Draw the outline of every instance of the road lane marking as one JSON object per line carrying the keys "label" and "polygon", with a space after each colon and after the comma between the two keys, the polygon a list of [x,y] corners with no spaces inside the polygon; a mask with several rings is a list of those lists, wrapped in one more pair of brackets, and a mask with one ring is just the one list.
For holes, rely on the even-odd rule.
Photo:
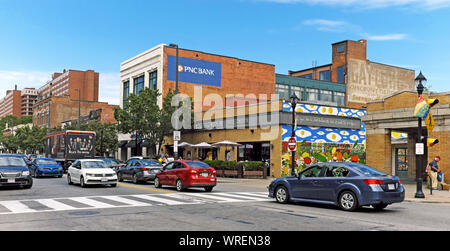
{"label": "road lane marking", "polygon": [[91,207],[98,208],[110,208],[115,206],[101,202],[95,200],[83,197],[79,197],[77,198],[69,198],[67,199],[72,200],[80,203],[85,204]]}
{"label": "road lane marking", "polygon": [[269,198],[268,195],[269,195],[268,192],[243,192],[239,194],[254,196],[257,197],[265,198]]}
{"label": "road lane marking", "polygon": [[138,207],[139,206],[152,206],[151,204],[147,203],[140,202],[135,200],[132,200],[118,196],[106,196],[104,197],[100,197],[109,200],[110,200],[122,203],[129,205]]}
{"label": "road lane marking", "polygon": [[148,187],[144,187],[138,186],[127,184],[121,183],[117,183],[121,186],[132,188],[138,189],[151,191],[164,193],[171,194],[174,192],[163,190],[150,188]]}
{"label": "road lane marking", "polygon": [[36,210],[30,208],[26,205],[19,201],[2,201],[1,203],[0,201],[0,205],[4,206],[6,208],[12,212],[10,213],[25,213],[36,212]]}
{"label": "road lane marking", "polygon": [[35,201],[47,207],[57,211],[70,210],[74,210],[78,208],[76,208],[63,203],[57,201],[52,199],[40,199]]}
{"label": "road lane marking", "polygon": [[267,197],[265,198],[258,198],[247,196],[242,195],[240,194],[224,193],[217,193],[217,195],[219,195],[227,197],[227,196],[230,197],[241,198],[241,199],[257,201],[267,201],[272,200]]}
{"label": "road lane marking", "polygon": [[129,197],[134,197],[143,199],[153,201],[160,203],[166,204],[169,205],[182,205],[189,204],[189,202],[182,202],[163,198],[150,195],[134,195]]}
{"label": "road lane marking", "polygon": [[221,202],[243,202],[243,200],[239,200],[230,198],[219,197],[212,195],[214,194],[209,195],[203,194],[195,194],[191,193],[186,195],[197,197],[209,199],[214,200]]}

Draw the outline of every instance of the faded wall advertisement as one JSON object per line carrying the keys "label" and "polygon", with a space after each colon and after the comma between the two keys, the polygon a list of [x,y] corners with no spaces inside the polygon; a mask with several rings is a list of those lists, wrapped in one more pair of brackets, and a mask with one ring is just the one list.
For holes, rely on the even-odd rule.
{"label": "faded wall advertisement", "polygon": [[413,89],[414,85],[415,71],[396,67],[355,59],[349,59],[348,76],[348,101],[351,102],[365,103],[368,101],[379,100],[397,91],[407,89]]}

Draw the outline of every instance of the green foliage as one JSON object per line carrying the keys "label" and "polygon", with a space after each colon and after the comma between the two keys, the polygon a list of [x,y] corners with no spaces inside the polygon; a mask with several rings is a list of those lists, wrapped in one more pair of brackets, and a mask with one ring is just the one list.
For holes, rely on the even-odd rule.
{"label": "green foliage", "polygon": [[22,152],[33,153],[38,152],[43,152],[44,149],[46,136],[48,132],[47,128],[42,128],[35,126],[31,127],[25,127],[17,129],[14,136],[13,135],[5,137],[3,135],[0,137],[0,141],[3,146],[7,151],[12,152],[16,152],[20,149]]}

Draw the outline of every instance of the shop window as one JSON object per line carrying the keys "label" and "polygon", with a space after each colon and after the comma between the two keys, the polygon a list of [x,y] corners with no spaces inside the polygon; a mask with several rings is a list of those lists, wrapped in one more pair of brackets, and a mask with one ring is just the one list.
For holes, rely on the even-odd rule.
{"label": "shop window", "polygon": [[308,88],[306,89],[307,95],[307,101],[317,101],[318,99],[318,89],[314,89]]}
{"label": "shop window", "polygon": [[290,96],[289,95],[289,87],[290,86],[286,85],[277,84],[276,87],[276,92],[279,96],[280,99],[283,99],[288,100]]}
{"label": "shop window", "polygon": [[332,93],[331,91],[321,90],[320,93],[320,100],[323,101],[330,102],[334,101],[332,99]]}
{"label": "shop window", "polygon": [[304,88],[302,87],[294,86],[290,87],[292,88],[292,92],[295,93],[300,100],[305,100],[303,99],[304,93]]}
{"label": "shop window", "polygon": [[345,93],[337,92],[335,92],[334,100],[337,105],[340,106],[345,106]]}

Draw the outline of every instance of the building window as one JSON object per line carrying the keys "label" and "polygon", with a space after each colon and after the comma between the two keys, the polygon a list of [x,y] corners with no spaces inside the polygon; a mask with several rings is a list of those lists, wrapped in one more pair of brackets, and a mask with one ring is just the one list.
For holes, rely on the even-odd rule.
{"label": "building window", "polygon": [[134,91],[133,93],[137,95],[139,95],[139,93],[144,87],[144,76],[140,76],[142,77],[135,78],[134,81]]}
{"label": "building window", "polygon": [[130,92],[130,83],[131,82],[127,81],[123,83],[123,103],[125,104],[127,102]]}
{"label": "building window", "polygon": [[320,74],[320,80],[325,81],[330,81],[331,79],[331,71],[329,70],[325,71],[321,71]]}
{"label": "building window", "polygon": [[345,50],[345,44],[341,44],[337,46],[337,52],[340,53],[344,52]]}
{"label": "building window", "polygon": [[318,89],[314,89],[308,88],[306,89],[307,95],[307,101],[318,101]]}
{"label": "building window", "polygon": [[340,83],[344,83],[344,68],[345,67],[341,66],[337,68],[337,82]]}
{"label": "building window", "polygon": [[294,92],[299,99],[300,100],[305,100],[303,99],[304,93],[304,89],[303,87],[295,86],[290,87],[292,88],[292,95]]}
{"label": "building window", "polygon": [[339,92],[335,92],[334,100],[337,104],[339,106],[345,106],[345,93]]}
{"label": "building window", "polygon": [[299,77],[303,78],[312,79],[312,73],[311,73],[309,74],[308,74],[300,76]]}
{"label": "building window", "polygon": [[149,85],[151,89],[156,90],[157,90],[157,71],[154,71],[149,73]]}
{"label": "building window", "polygon": [[321,90],[320,93],[320,99],[321,101],[332,102],[333,100],[332,93],[331,91]]}
{"label": "building window", "polygon": [[283,99],[288,100],[290,98],[289,93],[289,87],[290,86],[286,85],[277,84],[276,87],[276,94],[278,94],[280,99]]}

